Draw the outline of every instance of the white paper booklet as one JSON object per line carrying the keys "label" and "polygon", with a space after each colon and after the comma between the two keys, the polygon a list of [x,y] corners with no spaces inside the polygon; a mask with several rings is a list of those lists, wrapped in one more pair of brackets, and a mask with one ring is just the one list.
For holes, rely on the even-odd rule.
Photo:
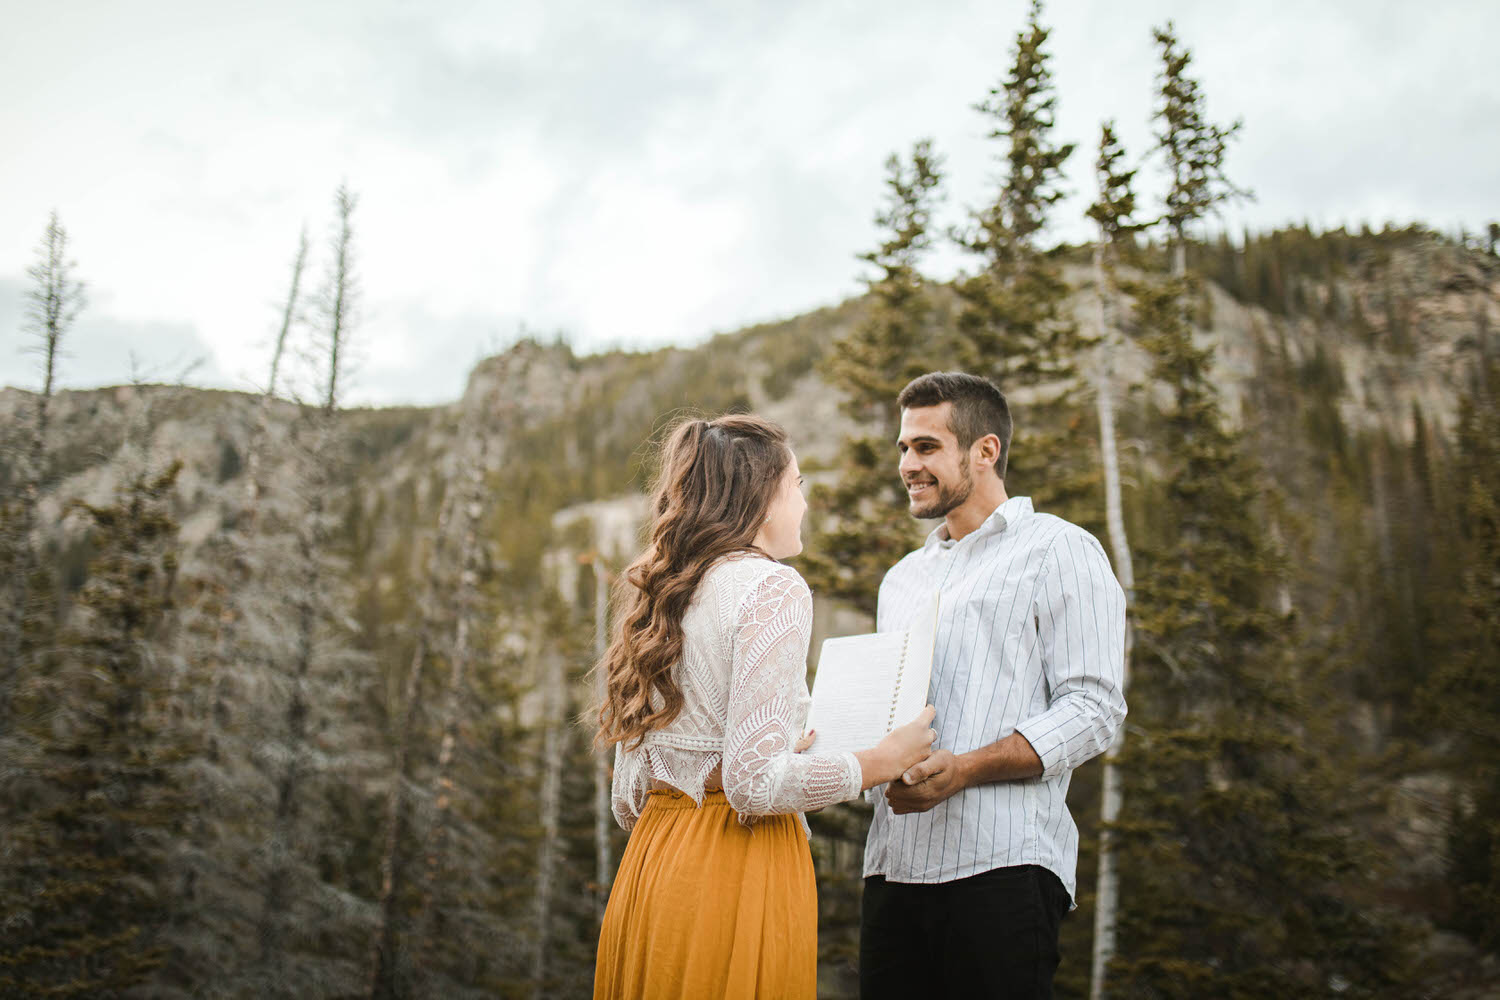
{"label": "white paper booklet", "polygon": [[874,747],[891,730],[912,720],[927,703],[938,610],[938,597],[935,593],[930,604],[908,630],[826,639],[821,648],[807,727],[817,732],[809,751],[824,753],[861,750]]}

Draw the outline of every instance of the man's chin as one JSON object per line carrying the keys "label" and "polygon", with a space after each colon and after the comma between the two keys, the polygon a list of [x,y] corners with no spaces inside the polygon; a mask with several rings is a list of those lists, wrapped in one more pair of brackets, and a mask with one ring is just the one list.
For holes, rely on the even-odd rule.
{"label": "man's chin", "polygon": [[943,516],[946,512],[942,510],[940,502],[928,502],[922,505],[913,500],[909,505],[909,513],[914,519],[927,520]]}

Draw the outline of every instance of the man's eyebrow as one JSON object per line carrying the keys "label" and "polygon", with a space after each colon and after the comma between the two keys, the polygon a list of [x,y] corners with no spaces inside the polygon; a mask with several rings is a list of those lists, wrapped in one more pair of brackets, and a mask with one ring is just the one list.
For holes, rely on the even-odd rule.
{"label": "man's eyebrow", "polygon": [[[927,442],[931,442],[941,444],[943,440],[933,435],[918,435],[910,438],[910,443]],[[898,439],[897,444],[903,443],[906,439]]]}

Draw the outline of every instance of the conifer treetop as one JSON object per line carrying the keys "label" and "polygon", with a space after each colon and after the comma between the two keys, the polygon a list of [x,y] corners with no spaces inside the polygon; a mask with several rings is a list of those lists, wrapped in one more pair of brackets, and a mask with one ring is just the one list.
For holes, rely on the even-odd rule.
{"label": "conifer treetop", "polygon": [[1112,245],[1149,226],[1152,222],[1133,222],[1137,206],[1132,184],[1138,169],[1125,169],[1126,152],[1115,131],[1113,120],[1106,120],[1101,125],[1098,157],[1094,163],[1099,193],[1098,198],[1084,213],[1098,225],[1102,243]]}
{"label": "conifer treetop", "polygon": [[909,167],[893,152],[886,161],[888,198],[885,206],[875,215],[875,223],[888,234],[878,247],[859,255],[859,259],[881,268],[883,274],[866,282],[872,292],[880,294],[892,285],[905,286],[920,278],[917,267],[920,255],[931,248],[930,219],[942,179],[942,157],[932,152],[932,139],[922,139],[914,143]]}
{"label": "conifer treetop", "polygon": [[1038,235],[1046,226],[1048,208],[1066,195],[1061,186],[1062,166],[1073,151],[1074,144],[1052,145],[1050,138],[1055,119],[1056,96],[1048,64],[1050,56],[1043,47],[1051,32],[1041,25],[1041,1],[1033,0],[1025,27],[1017,34],[1010,76],[989,91],[989,96],[974,108],[995,120],[988,137],[1008,139],[1006,174],[999,200],[979,216],[981,231],[969,244],[970,249],[1006,257],[1001,248],[1012,246],[1035,250]]}
{"label": "conifer treetop", "polygon": [[1223,127],[1208,121],[1201,84],[1186,74],[1192,60],[1191,53],[1181,45],[1170,20],[1163,27],[1153,29],[1153,37],[1160,50],[1161,66],[1158,76],[1158,104],[1152,118],[1159,126],[1154,135],[1172,178],[1165,200],[1163,220],[1168,223],[1176,240],[1180,242],[1188,225],[1228,200],[1253,197],[1251,191],[1234,186],[1225,175],[1224,164],[1229,140],[1236,136],[1244,123],[1240,118]]}

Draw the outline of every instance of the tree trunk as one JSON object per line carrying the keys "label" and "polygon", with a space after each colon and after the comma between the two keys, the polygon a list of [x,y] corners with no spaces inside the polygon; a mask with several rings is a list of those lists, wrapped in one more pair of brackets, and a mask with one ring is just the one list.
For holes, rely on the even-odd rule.
{"label": "tree trunk", "polygon": [[324,397],[324,414],[330,416],[335,412],[340,396],[340,379],[344,372],[344,358],[356,292],[353,270],[351,217],[357,200],[345,185],[341,185],[336,196],[336,209],[338,217],[338,229],[333,241],[334,265],[331,288],[326,306],[329,323],[328,350],[328,379]]}
{"label": "tree trunk", "polygon": [[436,583],[442,572],[442,556],[452,514],[456,506],[456,493],[450,492],[444,499],[439,515],[433,550],[428,560],[427,579],[419,611],[419,622],[415,645],[404,683],[402,716],[396,735],[397,743],[385,813],[381,871],[380,916],[373,942],[369,994],[372,1000],[396,997],[395,971],[397,951],[397,901],[406,874],[400,847],[409,826],[406,786],[410,778],[412,747],[416,722],[421,710],[421,680],[428,651],[432,646],[436,625],[433,612],[437,602]]}
{"label": "tree trunk", "polygon": [[270,405],[276,389],[280,366],[290,329],[297,316],[301,282],[309,246],[305,228],[300,235],[297,254],[294,262],[291,285],[285,304],[271,362],[268,382],[258,402],[257,412],[247,456],[247,515],[252,525],[256,514],[259,497],[263,491],[260,468],[263,455],[263,442],[268,430]]}
{"label": "tree trunk", "polygon": [[454,599],[456,619],[454,637],[449,654],[450,668],[444,699],[442,733],[434,781],[434,811],[426,845],[422,888],[420,950],[427,965],[433,965],[433,952],[439,929],[434,924],[437,888],[448,847],[453,801],[456,790],[453,775],[458,737],[462,718],[468,667],[473,654],[471,633],[478,593],[484,489],[487,448],[487,421],[481,416],[474,431],[473,460],[465,463],[466,484],[458,504],[463,527],[458,553],[459,583]]}
{"label": "tree trunk", "polygon": [[[1131,615],[1133,607],[1133,565],[1124,524],[1114,412],[1114,377],[1113,352],[1117,345],[1110,320],[1103,247],[1102,243],[1095,248],[1094,267],[1100,346],[1096,383],[1096,397],[1106,498],[1106,525],[1118,578],[1127,598],[1123,683],[1128,683],[1133,634]],[[1091,980],[1091,1000],[1103,1000],[1105,993],[1105,968],[1115,949],[1115,932],[1117,917],[1118,878],[1114,864],[1111,824],[1117,820],[1122,802],[1117,762],[1125,737],[1123,727],[1105,754],[1100,821],[1101,825]]]}
{"label": "tree trunk", "polygon": [[287,764],[277,784],[276,803],[268,853],[270,859],[258,931],[262,972],[269,972],[277,963],[284,936],[284,926],[292,900],[293,856],[307,736],[308,703],[307,684],[315,653],[317,613],[315,600],[321,583],[318,528],[323,510],[322,484],[315,481],[304,526],[298,533],[298,554],[302,564],[296,603],[296,652],[292,672],[292,692],[287,711]]}
{"label": "tree trunk", "polygon": [[[601,925],[610,889],[612,874],[610,830],[613,819],[611,805],[610,766],[606,753],[596,751],[594,757],[594,806],[596,862],[595,917],[596,927]],[[595,606],[594,662],[598,665],[603,659],[608,645],[608,594],[610,577],[599,551],[597,536],[593,563],[595,582],[594,590]],[[605,676],[600,670],[596,675],[595,688],[596,699],[601,702],[605,694]]]}
{"label": "tree trunk", "polygon": [[[1483,294],[1476,298],[1474,309],[1477,342],[1479,350],[1479,364],[1477,374],[1477,395],[1481,401],[1488,402],[1490,395],[1490,387],[1488,383],[1490,362],[1488,302]],[[1493,253],[1493,235],[1490,247]]]}
{"label": "tree trunk", "polygon": [[310,706],[308,686],[316,655],[317,630],[321,614],[318,606],[323,582],[323,518],[331,482],[328,468],[334,460],[333,435],[339,402],[340,378],[351,328],[351,312],[355,289],[351,252],[353,196],[341,185],[336,198],[338,225],[333,241],[334,261],[325,302],[327,385],[319,409],[307,415],[311,423],[311,443],[301,457],[307,464],[298,477],[309,499],[298,535],[301,585],[296,601],[296,652],[292,672],[292,693],[287,712],[287,765],[277,787],[277,803],[269,847],[270,863],[259,926],[261,973],[269,985],[284,942],[283,926],[296,897],[292,886],[297,819],[306,763]]}
{"label": "tree trunk", "polygon": [[228,720],[230,708],[226,673],[233,660],[238,638],[238,624],[241,616],[235,607],[230,589],[238,591],[249,583],[248,552],[260,512],[260,501],[264,491],[261,471],[269,428],[270,409],[288,336],[298,308],[301,280],[305,267],[308,244],[305,229],[300,236],[290,286],[272,356],[267,384],[259,399],[246,457],[246,505],[237,522],[235,530],[228,535],[230,584],[222,596],[224,605],[215,621],[211,707],[212,718],[221,726]]}
{"label": "tree trunk", "polygon": [[563,719],[563,660],[557,653],[544,652],[542,660],[544,675],[544,734],[542,758],[541,820],[543,833],[538,862],[535,921],[537,935],[532,974],[535,985],[534,997],[547,997],[546,980],[553,883],[558,851],[562,768],[567,734]]}

